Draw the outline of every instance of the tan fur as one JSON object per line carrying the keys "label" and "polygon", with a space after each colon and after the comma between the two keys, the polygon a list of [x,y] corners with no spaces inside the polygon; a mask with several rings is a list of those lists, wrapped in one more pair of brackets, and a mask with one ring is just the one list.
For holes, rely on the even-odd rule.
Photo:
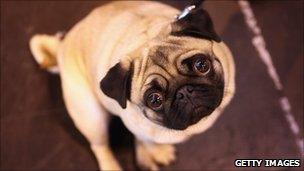
{"label": "tan fur", "polygon": [[[157,144],[162,143],[168,144],[181,142],[193,135],[204,131],[211,126],[231,99],[234,92],[234,65],[231,53],[225,44],[201,39],[167,36],[171,29],[170,25],[178,11],[172,7],[155,2],[124,2],[120,1],[105,5],[94,10],[74,27],[66,36],[57,49],[56,56],[61,78],[64,98],[68,111],[76,126],[88,140],[102,170],[117,170],[121,169],[114,157],[108,145],[107,129],[108,125],[108,112],[118,115],[130,131],[135,134],[138,142],[137,153],[143,157],[138,160],[139,164],[150,169],[158,169],[157,164],[168,164],[175,159],[173,146]],[[161,81],[165,84],[166,79],[177,76],[176,66],[182,58],[198,52],[213,54],[219,57],[224,69],[225,87],[226,96],[221,104],[211,115],[182,131],[169,129],[152,122],[143,115],[136,103],[140,101],[147,82],[155,77],[154,73],[160,73],[165,79]],[[116,101],[106,96],[99,88],[99,83],[111,67],[121,60],[125,69],[129,69],[131,61],[135,63],[131,91],[131,99],[132,103],[128,100],[126,109],[122,109]],[[162,62],[154,55],[158,53],[164,53],[168,59]],[[161,67],[153,64],[153,60],[158,62],[166,68],[166,72],[162,71]],[[34,52],[33,48],[34,56],[41,55]],[[161,48],[162,52],[155,52]],[[170,153],[162,153],[166,150]],[[50,41],[51,39],[40,41]]]}

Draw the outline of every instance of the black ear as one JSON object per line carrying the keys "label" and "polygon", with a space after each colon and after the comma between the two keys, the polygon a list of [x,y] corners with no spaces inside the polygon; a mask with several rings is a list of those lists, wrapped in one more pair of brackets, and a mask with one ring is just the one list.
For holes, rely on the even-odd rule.
{"label": "black ear", "polygon": [[189,36],[208,39],[213,40],[217,42],[221,41],[220,37],[217,35],[214,29],[212,21],[209,15],[206,10],[199,8],[201,9],[195,9],[191,10],[188,14],[172,23],[172,30],[171,34],[177,36]]}
{"label": "black ear", "polygon": [[120,63],[118,63],[109,70],[106,76],[102,79],[100,83],[100,87],[104,94],[114,99],[119,103],[122,108],[126,108],[126,102],[130,95],[131,73],[131,69],[127,70],[126,70],[122,68]]}

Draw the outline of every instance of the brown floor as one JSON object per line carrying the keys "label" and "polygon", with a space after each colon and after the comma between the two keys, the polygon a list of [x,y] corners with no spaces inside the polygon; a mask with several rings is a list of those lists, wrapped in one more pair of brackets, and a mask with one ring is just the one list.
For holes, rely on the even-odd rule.
{"label": "brown floor", "polygon": [[[97,164],[87,142],[81,134],[77,131],[68,115],[63,102],[59,77],[48,73],[40,69],[33,59],[28,47],[29,38],[34,34],[39,33],[53,34],[59,31],[67,31],[92,9],[102,3],[98,1],[81,2],[53,1],[42,2],[38,1],[19,2],[9,1],[1,1],[1,165],[1,170],[97,170]],[[177,162],[163,169],[176,170],[234,170],[234,159],[239,158],[300,158],[300,153],[295,143],[295,139],[278,102],[281,93],[274,89],[273,83],[267,73],[265,65],[261,61],[251,42],[252,35],[245,24],[243,16],[236,1],[207,1],[205,5],[214,20],[216,29],[231,49],[235,57],[236,65],[236,96],[229,107],[212,128],[202,134],[195,136],[185,143],[177,145],[178,153]],[[301,129],[300,131],[303,139],[303,1],[274,1],[268,2],[258,1],[251,3],[274,63],[284,87],[283,94],[287,96],[291,103],[292,112]],[[111,126],[112,138],[112,146],[123,167],[128,170],[135,170],[133,135],[125,129],[118,118],[114,118]],[[165,1],[179,8],[183,7],[189,2],[185,1]],[[279,168],[283,170],[288,168]]]}

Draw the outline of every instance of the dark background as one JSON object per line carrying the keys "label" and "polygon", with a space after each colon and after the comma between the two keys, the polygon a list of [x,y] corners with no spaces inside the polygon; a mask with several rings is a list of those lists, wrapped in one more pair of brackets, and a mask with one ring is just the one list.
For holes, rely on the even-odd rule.
{"label": "dark background", "polygon": [[[84,2],[78,1],[69,2],[65,1],[21,1],[1,1],[1,165],[1,170],[96,170],[97,164],[87,142],[76,129],[68,115],[63,102],[59,76],[41,70],[35,62],[29,50],[28,43],[30,38],[33,34],[40,33],[54,34],[58,31],[67,31],[94,8],[105,2],[95,1]],[[236,1],[206,1],[205,6],[213,19],[216,29],[231,49],[234,55],[236,64],[236,95],[230,105],[212,128],[202,134],[195,136],[185,143],[177,145],[178,155],[177,161],[164,169],[180,169],[203,170],[235,169],[233,161],[237,158],[300,158],[301,155],[283,112],[280,107],[279,100],[281,93],[276,90],[272,81],[267,73],[267,69],[260,59],[251,42],[252,34],[248,29],[244,21],[243,16]],[[254,12],[265,39],[267,46],[284,87],[283,92],[291,102],[292,112],[301,129],[300,132],[303,139],[303,1],[259,1],[251,3]],[[136,169],[134,153],[133,137],[122,125],[119,119],[115,118],[111,124],[112,146],[118,159],[124,168],[130,170]],[[181,9],[190,3],[187,1],[165,1]]]}

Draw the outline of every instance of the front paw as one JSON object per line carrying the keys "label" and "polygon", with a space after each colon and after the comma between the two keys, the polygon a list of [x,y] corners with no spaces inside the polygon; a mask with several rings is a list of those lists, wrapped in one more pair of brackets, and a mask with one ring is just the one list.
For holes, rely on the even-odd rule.
{"label": "front paw", "polygon": [[103,160],[102,162],[101,160],[101,165],[100,167],[101,171],[120,171],[122,170],[120,166],[116,160]]}
{"label": "front paw", "polygon": [[175,154],[175,148],[173,145],[163,144],[150,144],[139,142],[138,142],[136,146],[136,155],[137,161],[140,167],[151,170],[159,170],[158,165],[168,165],[174,161],[176,157]]}
{"label": "front paw", "polygon": [[99,167],[101,171],[120,171],[122,170],[118,162],[114,156],[110,148],[106,145],[91,145],[91,148],[96,157]]}

